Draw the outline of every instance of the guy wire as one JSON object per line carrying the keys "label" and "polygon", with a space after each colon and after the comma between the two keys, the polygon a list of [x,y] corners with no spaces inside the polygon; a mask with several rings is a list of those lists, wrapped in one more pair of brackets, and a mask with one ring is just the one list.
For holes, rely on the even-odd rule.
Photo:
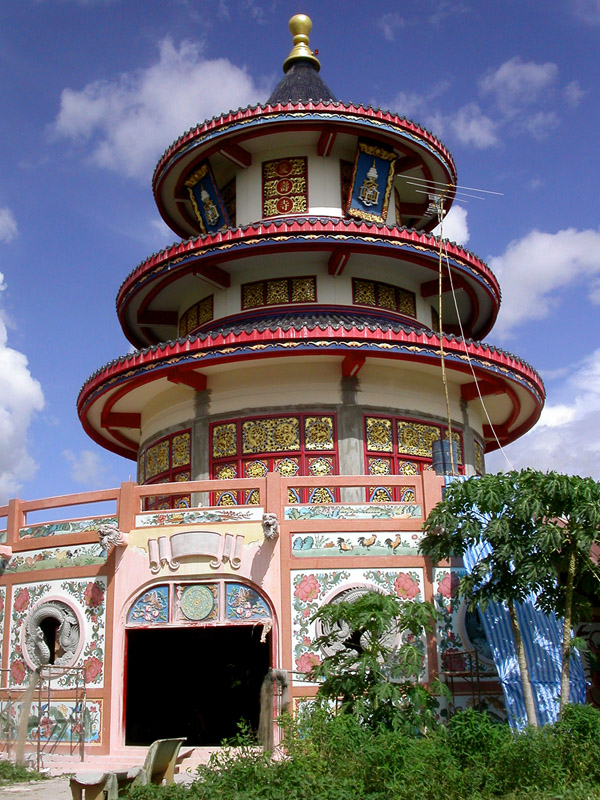
{"label": "guy wire", "polygon": [[445,369],[445,356],[444,351],[442,326],[443,322],[442,315],[442,290],[443,286],[442,275],[443,253],[443,202],[442,197],[439,197],[436,203],[436,207],[440,226],[440,236],[438,282],[438,313],[441,367],[442,379],[444,388],[446,407],[448,422],[448,434],[450,454],[450,459],[451,475],[455,474],[451,417],[447,379]]}

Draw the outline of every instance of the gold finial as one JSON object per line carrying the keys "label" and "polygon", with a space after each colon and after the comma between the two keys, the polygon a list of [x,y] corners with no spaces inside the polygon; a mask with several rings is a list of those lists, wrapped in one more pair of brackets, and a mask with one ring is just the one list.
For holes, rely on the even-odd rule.
{"label": "gold finial", "polygon": [[309,41],[309,34],[312,28],[312,21],[306,14],[296,14],[289,20],[289,29],[293,36],[293,47],[283,65],[284,72],[287,72],[294,63],[299,60],[310,61],[316,68],[318,72],[320,69],[320,63],[308,45]]}

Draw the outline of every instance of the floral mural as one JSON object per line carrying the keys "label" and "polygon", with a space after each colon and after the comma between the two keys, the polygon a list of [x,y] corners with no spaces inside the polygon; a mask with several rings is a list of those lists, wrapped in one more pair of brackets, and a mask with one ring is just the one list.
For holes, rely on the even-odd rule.
{"label": "floral mural", "polygon": [[[85,743],[101,744],[101,725],[102,701],[87,701],[84,706],[79,702],[67,699],[49,703],[32,703],[27,730],[27,741],[31,743],[36,741],[57,743],[62,741],[70,743],[80,741],[82,733]],[[12,703],[9,705],[3,704],[1,712],[4,727],[10,728],[12,737],[16,737],[20,712],[20,703]]]}
{"label": "floral mural", "polygon": [[[434,572],[434,603],[441,616],[437,626],[437,637],[439,669],[442,670],[442,655],[465,650],[477,649],[479,656],[479,666],[480,672],[483,676],[492,677],[497,673],[491,661],[491,653],[484,638],[480,641],[483,631],[479,631],[477,612],[468,614],[464,605],[461,601],[458,592],[460,577],[464,569],[448,569],[436,568]],[[467,627],[472,631],[472,637],[468,638]]]}
{"label": "floral mural", "polygon": [[[103,686],[106,578],[92,579],[57,581],[13,587],[13,599],[10,625],[10,655],[9,660],[11,680],[12,685],[21,686],[28,682],[31,671],[24,658],[22,648],[22,636],[28,615],[35,604],[47,596],[68,598],[78,607],[85,622],[84,628],[81,632],[84,642],[84,646],[75,666],[83,668],[87,686]],[[58,688],[74,687],[78,681],[74,672],[65,671],[61,676],[53,680],[53,684]]]}
{"label": "floral mural", "polygon": [[315,624],[310,620],[323,602],[336,590],[342,591],[347,587],[365,585],[393,594],[402,599],[420,599],[423,595],[423,569],[370,570],[352,569],[353,570],[292,571],[292,640],[294,669],[297,673],[294,678],[294,683],[306,683],[300,673],[308,673],[315,664],[321,663],[322,654],[315,649],[313,643],[316,637]]}

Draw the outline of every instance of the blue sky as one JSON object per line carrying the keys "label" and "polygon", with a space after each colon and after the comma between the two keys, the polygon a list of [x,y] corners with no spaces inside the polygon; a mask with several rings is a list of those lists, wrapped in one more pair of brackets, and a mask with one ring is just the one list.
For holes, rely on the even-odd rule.
{"label": "blue sky", "polygon": [[[133,463],[104,452],[85,436],[74,409],[78,391],[91,372],[129,349],[116,318],[114,302],[121,280],[143,259],[176,239],[159,218],[151,196],[150,179],[159,154],[185,129],[221,111],[265,100],[281,75],[281,65],[291,46],[287,19],[300,10],[313,18],[312,47],[319,49],[323,77],[339,98],[390,108],[432,129],[455,156],[460,184],[501,192],[453,211],[444,231],[487,261],[501,279],[504,308],[488,340],[516,353],[535,367],[545,380],[549,398],[540,425],[505,452],[512,463],[600,477],[600,346],[597,321],[600,304],[600,252],[598,156],[600,0],[420,0],[408,6],[391,2],[213,0],[6,0],[0,5],[0,98],[2,113],[0,168],[0,503],[15,495],[28,499],[116,485],[136,472]],[[488,468],[508,468],[503,456],[489,457]]]}

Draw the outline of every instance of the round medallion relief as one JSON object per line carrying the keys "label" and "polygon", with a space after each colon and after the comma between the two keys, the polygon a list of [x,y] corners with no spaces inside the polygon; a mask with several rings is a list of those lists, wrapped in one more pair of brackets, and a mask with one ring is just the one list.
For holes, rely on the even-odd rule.
{"label": "round medallion relief", "polygon": [[213,610],[215,602],[212,592],[208,586],[200,585],[187,587],[182,594],[180,601],[180,608],[183,614],[189,619],[193,621],[199,621],[207,618]]}

